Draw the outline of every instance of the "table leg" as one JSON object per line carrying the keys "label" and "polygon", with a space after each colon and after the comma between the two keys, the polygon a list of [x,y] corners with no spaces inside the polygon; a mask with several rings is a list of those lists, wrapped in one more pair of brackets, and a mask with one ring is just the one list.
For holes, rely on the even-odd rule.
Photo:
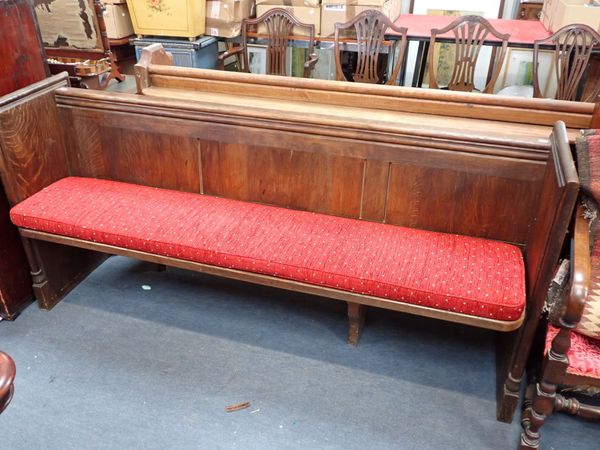
{"label": "table leg", "polygon": [[427,56],[429,49],[429,41],[420,41],[419,44],[413,77],[412,87],[420,87],[422,86],[427,60]]}

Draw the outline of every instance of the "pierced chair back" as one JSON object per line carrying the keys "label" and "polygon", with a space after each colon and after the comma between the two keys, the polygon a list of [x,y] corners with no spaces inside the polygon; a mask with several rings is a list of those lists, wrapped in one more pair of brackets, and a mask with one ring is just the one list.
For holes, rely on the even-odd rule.
{"label": "pierced chair back", "polygon": [[248,39],[248,33],[252,32],[265,33],[268,41],[266,52],[266,73],[270,75],[277,75],[288,76],[288,70],[286,60],[286,54],[289,42],[293,35],[294,29],[302,29],[308,40],[308,51],[303,74],[304,78],[309,76],[317,61],[314,51],[315,27],[311,24],[306,24],[298,21],[293,15],[283,8],[274,8],[255,19],[245,19],[242,23],[242,30],[243,66],[242,71],[249,72]]}
{"label": "pierced chair back", "polygon": [[501,47],[492,53],[493,72],[490,80],[484,88],[483,93],[492,93],[494,85],[499,75],[507,50],[509,34],[500,34],[485,18],[475,15],[469,15],[460,17],[444,28],[431,30],[431,36],[428,57],[429,88],[440,89],[436,76],[436,65],[434,61],[436,38],[451,31],[454,36],[455,44],[454,67],[447,89],[452,90],[470,92],[475,90],[474,79],[476,64],[482,47],[487,38],[491,35],[501,41]]}
{"label": "pierced chair back", "polygon": [[[382,12],[375,10],[366,10],[345,23],[335,23],[334,48],[337,78],[338,81],[348,81],[342,71],[341,56],[342,33],[354,27],[357,50],[357,60],[356,69],[352,76],[354,82],[358,82],[376,84],[376,83],[395,84],[399,72],[404,58],[407,39],[407,29],[398,27]],[[391,75],[388,80],[381,80],[378,73],[379,56],[383,46],[385,34],[388,29],[392,29],[401,35],[399,54]],[[390,44],[390,52],[396,48]]]}
{"label": "pierced chair back", "polygon": [[[555,53],[555,71],[557,83],[557,90],[554,99],[563,100],[575,100],[580,83],[587,67],[594,47],[600,44],[600,34],[589,26],[582,24],[572,24],[562,28],[548,38],[534,42],[533,80],[534,84],[534,97],[538,98],[542,96],[539,83],[538,61],[540,46],[546,44],[553,44]],[[582,100],[593,102],[600,93],[600,79],[589,97]]]}

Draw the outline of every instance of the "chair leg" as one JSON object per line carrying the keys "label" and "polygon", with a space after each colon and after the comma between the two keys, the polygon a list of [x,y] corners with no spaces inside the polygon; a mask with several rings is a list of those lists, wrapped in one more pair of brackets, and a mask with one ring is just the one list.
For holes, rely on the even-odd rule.
{"label": "chair leg", "polygon": [[27,238],[22,238],[23,245],[30,267],[30,272],[33,282],[32,289],[40,307],[44,309],[51,309],[56,302],[51,293],[47,277],[41,260],[36,242]]}
{"label": "chair leg", "polygon": [[596,406],[583,404],[574,398],[566,398],[559,394],[556,396],[555,407],[555,411],[560,412],[564,412],[590,420],[600,420],[600,407]]}
{"label": "chair leg", "polygon": [[357,345],[365,322],[366,310],[365,306],[357,303],[347,302],[349,323],[349,327],[347,343],[351,345],[355,346]]}
{"label": "chair leg", "polygon": [[553,413],[557,386],[551,383],[547,383],[543,382],[537,383],[532,405],[524,413],[524,417],[522,421],[523,429],[520,441],[519,450],[536,450],[540,448],[540,431],[545,422]]}

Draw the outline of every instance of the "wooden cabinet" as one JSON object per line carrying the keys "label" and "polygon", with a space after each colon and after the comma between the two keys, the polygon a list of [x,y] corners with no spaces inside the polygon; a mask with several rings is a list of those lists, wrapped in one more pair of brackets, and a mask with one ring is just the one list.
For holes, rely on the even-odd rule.
{"label": "wooden cabinet", "polygon": [[540,20],[543,4],[543,0],[521,0],[517,13],[517,19],[524,20]]}
{"label": "wooden cabinet", "polygon": [[[8,0],[0,2],[0,29],[2,33],[0,44],[0,96],[4,95],[43,79],[48,75],[44,52],[35,15],[27,0]],[[13,319],[33,297],[28,265],[17,230],[9,220],[9,206],[4,189],[0,184],[0,318]]]}

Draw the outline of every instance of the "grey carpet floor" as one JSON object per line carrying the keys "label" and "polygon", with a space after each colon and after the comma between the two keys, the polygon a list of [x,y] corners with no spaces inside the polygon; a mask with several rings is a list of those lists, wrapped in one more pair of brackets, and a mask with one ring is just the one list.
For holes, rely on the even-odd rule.
{"label": "grey carpet floor", "polygon": [[[0,449],[478,449],[515,449],[520,431],[517,419],[511,426],[495,421],[494,364],[493,334],[486,331],[379,310],[371,310],[358,348],[347,347],[345,310],[343,303],[171,269],[158,273],[144,263],[113,256],[49,313],[32,305],[14,322],[0,322],[0,347],[12,355],[18,366],[15,398],[0,419]],[[545,449],[600,449],[600,425],[558,414],[547,423],[543,437]],[[226,414],[227,405],[249,401],[250,408]]]}

